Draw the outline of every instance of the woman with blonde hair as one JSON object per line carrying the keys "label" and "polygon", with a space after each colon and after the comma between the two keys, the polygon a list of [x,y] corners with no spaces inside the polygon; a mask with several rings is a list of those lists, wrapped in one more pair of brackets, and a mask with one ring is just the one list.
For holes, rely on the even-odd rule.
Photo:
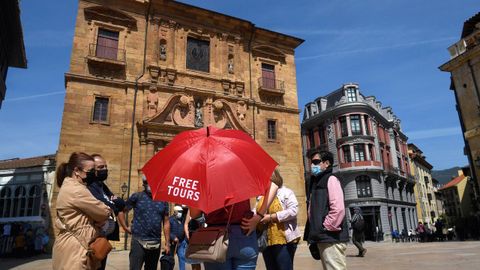
{"label": "woman with blonde hair", "polygon": [[71,270],[76,269],[89,269],[96,270],[100,266],[100,262],[87,254],[87,250],[89,243],[98,237],[101,227],[105,224],[112,211],[104,203],[96,199],[87,188],[87,183],[91,182],[95,177],[94,159],[90,156],[81,152],[73,152],[70,157],[68,163],[62,163],[58,168],[56,174],[57,185],[61,187],[57,198],[55,227],[59,232],[54,243],[52,260],[53,260],[53,270],[67,269]]}

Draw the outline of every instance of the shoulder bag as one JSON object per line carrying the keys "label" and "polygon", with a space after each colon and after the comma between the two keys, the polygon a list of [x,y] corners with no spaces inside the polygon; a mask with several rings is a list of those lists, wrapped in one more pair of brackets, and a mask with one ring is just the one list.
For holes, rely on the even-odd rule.
{"label": "shoulder bag", "polygon": [[228,238],[228,232],[230,223],[230,219],[233,212],[233,205],[229,215],[228,221],[226,226],[215,226],[200,228],[192,233],[189,242],[185,255],[188,259],[200,261],[205,262],[213,262],[222,263],[226,261],[226,257],[229,243]]}

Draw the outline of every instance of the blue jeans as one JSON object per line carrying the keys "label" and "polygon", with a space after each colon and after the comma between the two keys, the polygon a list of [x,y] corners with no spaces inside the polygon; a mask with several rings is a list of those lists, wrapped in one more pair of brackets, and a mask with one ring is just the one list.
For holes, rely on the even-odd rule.
{"label": "blue jeans", "polygon": [[239,225],[231,225],[229,231],[229,246],[227,251],[227,255],[226,262],[222,263],[213,263],[205,262],[204,264],[205,270],[254,270],[256,267],[258,255],[258,247],[256,235],[255,231],[251,235],[247,236],[243,234]]}
{"label": "blue jeans", "polygon": [[177,248],[178,265],[179,269],[180,270],[185,270],[185,252],[187,243],[185,239],[181,242],[180,242]]}
{"label": "blue jeans", "polygon": [[297,243],[289,243],[282,245],[275,245],[269,246],[262,252],[266,267],[267,270],[293,270],[293,263],[294,257],[297,247]]}

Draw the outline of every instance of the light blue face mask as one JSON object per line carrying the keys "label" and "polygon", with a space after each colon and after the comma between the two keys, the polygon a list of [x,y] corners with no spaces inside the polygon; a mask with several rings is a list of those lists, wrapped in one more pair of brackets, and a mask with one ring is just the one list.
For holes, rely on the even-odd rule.
{"label": "light blue face mask", "polygon": [[315,176],[319,175],[322,171],[320,165],[316,165],[312,164],[311,167],[311,173]]}

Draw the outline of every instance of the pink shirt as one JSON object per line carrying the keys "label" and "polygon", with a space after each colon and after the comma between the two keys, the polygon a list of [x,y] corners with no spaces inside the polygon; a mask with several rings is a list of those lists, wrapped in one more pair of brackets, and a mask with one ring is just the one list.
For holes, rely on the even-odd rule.
{"label": "pink shirt", "polygon": [[327,186],[328,188],[329,204],[330,210],[323,223],[324,228],[329,231],[340,231],[342,222],[345,216],[345,212],[344,199],[343,191],[339,179],[332,175],[329,177]]}

